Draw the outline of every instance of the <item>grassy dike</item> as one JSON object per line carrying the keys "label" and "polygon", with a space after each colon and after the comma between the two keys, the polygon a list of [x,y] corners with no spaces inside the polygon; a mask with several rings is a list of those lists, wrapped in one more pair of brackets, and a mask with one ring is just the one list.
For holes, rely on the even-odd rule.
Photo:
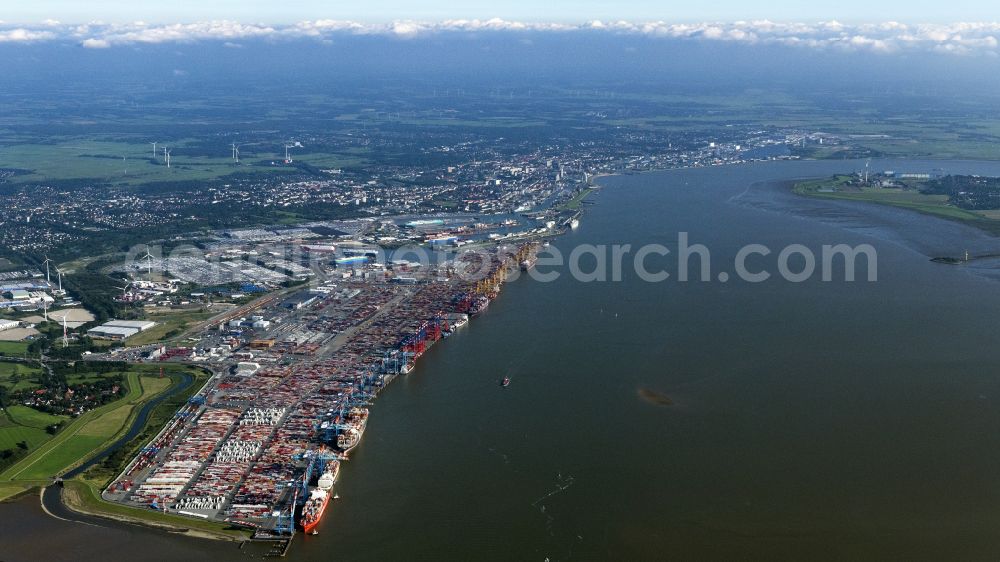
{"label": "grassy dike", "polygon": [[167,366],[166,377],[158,377],[159,366],[134,365],[127,373],[128,393],[123,398],[87,413],[72,421],[52,439],[23,459],[0,474],[0,501],[16,498],[51,483],[51,478],[79,466],[114,443],[129,431],[144,404],[180,383],[182,370],[193,376],[194,380],[186,389],[164,400],[152,409],[141,431],[109,458],[64,483],[63,502],[71,510],[90,515],[149,526],[205,538],[239,540],[247,538],[247,532],[223,524],[196,520],[146,509],[139,509],[104,501],[101,497],[101,492],[142,447],[155,436],[181,405],[203,386],[210,375],[198,368]]}
{"label": "grassy dike", "polygon": [[128,389],[127,394],[120,399],[85,413],[72,421],[52,438],[23,459],[0,474],[0,482],[43,482],[72,469],[86,461],[92,454],[102,449],[126,432],[142,404],[169,388],[172,379],[141,376],[141,372],[130,371],[125,373]]}

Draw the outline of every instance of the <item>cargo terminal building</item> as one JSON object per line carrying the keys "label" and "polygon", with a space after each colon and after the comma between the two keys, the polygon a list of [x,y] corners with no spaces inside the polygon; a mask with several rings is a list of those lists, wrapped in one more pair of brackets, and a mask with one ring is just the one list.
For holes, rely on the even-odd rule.
{"label": "cargo terminal building", "polygon": [[115,340],[116,341],[122,341],[138,333],[153,327],[157,323],[149,321],[137,321],[113,320],[87,331],[88,336],[95,338]]}

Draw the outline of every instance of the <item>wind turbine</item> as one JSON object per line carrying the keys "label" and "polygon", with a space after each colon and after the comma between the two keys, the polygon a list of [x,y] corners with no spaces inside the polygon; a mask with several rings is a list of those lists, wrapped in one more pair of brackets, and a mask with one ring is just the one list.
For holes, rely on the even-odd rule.
{"label": "wind turbine", "polygon": [[63,331],[63,335],[62,340],[64,348],[68,346],[68,337],[66,320],[68,315],[64,314],[60,316],[53,316],[56,318],[61,319],[62,323]]}
{"label": "wind turbine", "polygon": [[61,270],[57,267],[55,267],[58,277],[58,287],[59,285],[58,291],[61,295],[64,293],[61,282],[63,274]]}
{"label": "wind turbine", "polygon": [[145,259],[147,263],[147,276],[151,277],[151,270],[153,257],[150,253],[147,245],[146,254],[139,259]]}
{"label": "wind turbine", "polygon": [[293,162],[291,158],[289,153],[289,149],[294,147],[294,145],[290,145],[286,143],[284,146],[285,150],[285,156],[284,163],[286,164],[290,164]]}
{"label": "wind turbine", "polygon": [[166,162],[167,168],[170,168],[170,161],[171,151],[167,150],[165,150],[166,158]]}
{"label": "wind turbine", "polygon": [[43,262],[46,268],[46,279],[47,283],[50,283],[50,277],[49,264],[52,260],[45,256],[45,260]]}
{"label": "wind turbine", "polygon": [[152,147],[152,152],[153,158],[155,161],[156,157],[156,147],[157,143],[155,142],[153,142],[151,143]]}
{"label": "wind turbine", "polygon": [[43,308],[43,314],[45,322],[48,322],[49,320],[47,312],[48,305],[47,301],[44,297],[42,300]]}
{"label": "wind turbine", "polygon": [[122,287],[114,287],[122,290],[122,301],[126,300],[127,291],[130,287],[132,283],[128,282]]}

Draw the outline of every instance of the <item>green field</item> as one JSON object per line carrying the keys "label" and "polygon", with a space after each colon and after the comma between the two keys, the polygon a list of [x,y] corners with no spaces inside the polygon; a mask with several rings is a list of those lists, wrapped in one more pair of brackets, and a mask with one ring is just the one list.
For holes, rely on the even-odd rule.
{"label": "green field", "polygon": [[[12,138],[5,145],[0,138],[0,168],[12,168],[29,171],[15,176],[18,182],[37,182],[57,180],[87,180],[126,185],[139,185],[147,183],[214,180],[234,173],[285,173],[297,169],[281,163],[284,148],[280,140],[270,144],[256,143],[245,147],[239,166],[233,162],[230,143],[222,141],[207,149],[195,139],[183,139],[167,142],[171,155],[171,167],[166,167],[161,144],[157,144],[157,155],[153,156],[151,143],[146,138],[124,139],[120,136],[97,136],[91,137],[62,137],[35,143]],[[362,153],[349,154],[314,152],[308,147],[292,149],[293,161],[305,163],[319,168],[338,168],[361,165],[366,161]]]}
{"label": "green field", "polygon": [[[239,170],[231,161],[230,147],[220,143],[218,157],[196,156],[185,152],[185,145],[193,141],[183,140],[171,143],[171,168],[165,165],[160,149],[155,161],[152,154],[152,145],[137,141],[133,143],[81,138],[66,138],[61,142],[41,144],[14,144],[0,149],[0,166],[28,170],[32,173],[17,176],[18,181],[33,182],[52,180],[91,179],[104,182],[136,185],[151,182],[200,180],[216,179]],[[254,167],[254,170],[282,170],[275,167]],[[246,162],[245,168],[254,162]]]}
{"label": "green field", "polygon": [[67,416],[62,416],[45,413],[26,406],[16,405],[11,405],[6,409],[9,416],[14,423],[24,426],[42,429],[65,420]]}
{"label": "green field", "polygon": [[[124,431],[139,405],[168,388],[171,383],[170,377],[147,376],[158,370],[150,367],[142,367],[141,372],[133,371],[125,373],[129,391],[123,398],[84,414],[74,420],[53,437],[33,434],[36,438],[42,438],[41,442],[32,447],[32,453],[0,474],[0,481],[35,481],[44,480],[70,469],[84,460],[88,455],[116,438]],[[43,422],[43,418],[36,416],[28,422],[36,425]]]}
{"label": "green field", "polygon": [[157,325],[128,339],[128,345],[135,346],[159,342],[178,336],[190,326],[220,314],[220,310],[202,312],[197,310],[191,311],[175,311],[160,313],[152,313],[148,314],[148,320],[157,322]]}
{"label": "green field", "polygon": [[0,427],[0,450],[11,449],[15,449],[20,442],[25,442],[29,448],[29,450],[40,445],[51,437],[47,432],[42,429],[12,425]]}
{"label": "green field", "polygon": [[39,385],[32,379],[41,373],[39,368],[21,363],[5,361],[0,361],[0,386],[4,387],[11,391],[19,391],[33,388]]}
{"label": "green field", "polygon": [[11,405],[3,411],[0,411],[0,450],[15,449],[21,441],[26,443],[30,451],[49,440],[52,436],[45,431],[46,427],[56,424],[68,418],[47,414],[22,405]]}
{"label": "green field", "polygon": [[559,206],[559,210],[570,210],[574,211],[579,209],[582,206],[583,200],[595,190],[592,188],[588,188],[583,190],[582,190],[572,198],[563,204]]}
{"label": "green field", "polygon": [[27,342],[18,342],[0,341],[0,355],[21,356],[26,354],[29,343]]}
{"label": "green field", "polygon": [[103,444],[111,441],[122,431],[137,405],[151,398],[169,386],[170,378],[140,377],[137,373],[129,372],[127,376],[129,391],[124,398],[84,414],[26,459],[0,475],[0,479],[36,480],[48,478],[66,471],[83,461],[89,452],[94,452]]}

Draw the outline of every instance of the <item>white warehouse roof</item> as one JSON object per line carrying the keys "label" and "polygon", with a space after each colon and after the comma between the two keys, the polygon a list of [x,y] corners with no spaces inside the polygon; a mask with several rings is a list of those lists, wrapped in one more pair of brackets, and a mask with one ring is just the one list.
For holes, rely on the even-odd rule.
{"label": "white warehouse roof", "polygon": [[127,328],[134,329],[138,331],[144,331],[156,325],[156,322],[146,321],[112,320],[102,325],[101,328],[113,327],[116,328]]}
{"label": "white warehouse roof", "polygon": [[139,330],[135,328],[105,326],[107,325],[90,329],[87,333],[92,335],[127,338],[139,332]]}

